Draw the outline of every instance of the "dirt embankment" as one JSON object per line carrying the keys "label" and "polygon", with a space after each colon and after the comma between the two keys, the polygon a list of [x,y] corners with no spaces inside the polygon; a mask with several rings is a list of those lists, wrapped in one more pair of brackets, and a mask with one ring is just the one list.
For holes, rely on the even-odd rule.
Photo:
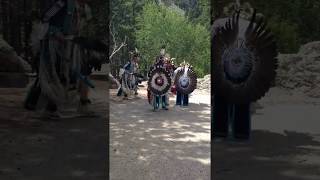
{"label": "dirt embankment", "polygon": [[306,44],[302,46],[297,54],[279,54],[279,66],[277,72],[277,86],[287,89],[292,89],[300,91],[308,96],[318,98],[320,97],[320,41],[311,42]]}
{"label": "dirt embankment", "polygon": [[211,75],[209,74],[205,76],[203,77],[205,78],[199,78],[197,79],[198,83],[197,85],[197,89],[201,90],[205,90],[209,92],[210,92],[211,86]]}
{"label": "dirt embankment", "polygon": [[25,61],[20,57],[17,54],[14,50],[7,42],[0,38],[0,79],[1,85],[0,83],[0,88],[9,87],[16,87],[20,88],[25,87],[28,83],[28,79],[26,75],[26,73],[31,72],[31,66]]}

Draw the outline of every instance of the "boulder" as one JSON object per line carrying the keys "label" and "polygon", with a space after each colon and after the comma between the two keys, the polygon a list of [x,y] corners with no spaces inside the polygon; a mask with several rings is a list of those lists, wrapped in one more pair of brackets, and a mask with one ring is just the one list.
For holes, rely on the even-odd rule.
{"label": "boulder", "polygon": [[16,72],[25,73],[31,72],[31,67],[27,62],[17,55],[13,48],[5,41],[4,40],[0,38],[0,72],[13,72],[18,73]]}
{"label": "boulder", "polygon": [[320,85],[319,87],[320,81],[320,40],[315,42],[311,42],[306,44],[302,46],[297,54],[281,54],[278,56],[279,60],[279,65],[277,71],[276,85],[284,88],[291,89],[298,89],[300,90],[309,96],[314,97],[320,97]]}
{"label": "boulder", "polygon": [[31,66],[25,61],[20,57],[19,57],[11,46],[6,42],[2,39],[0,37],[0,87],[3,88],[15,88],[13,87],[19,88],[26,87],[28,83],[28,79],[27,74],[31,72]]}
{"label": "boulder", "polygon": [[210,91],[211,89],[211,75],[209,74],[210,75],[205,75],[204,78],[198,78],[197,81],[197,89],[201,90],[205,90]]}

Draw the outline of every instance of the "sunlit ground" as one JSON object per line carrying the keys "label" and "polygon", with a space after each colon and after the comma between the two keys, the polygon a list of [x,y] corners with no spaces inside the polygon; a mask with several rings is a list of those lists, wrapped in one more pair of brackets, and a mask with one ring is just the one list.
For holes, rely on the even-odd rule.
{"label": "sunlit ground", "polygon": [[[204,100],[210,99],[208,93],[204,99],[197,96],[192,96],[190,100],[190,106],[185,108],[178,106],[174,106],[175,101],[174,97],[171,98],[169,111],[160,110],[154,113],[151,106],[149,105],[145,96],[145,89],[141,89],[139,98],[126,101],[111,101],[110,110],[110,127],[111,131],[110,138],[110,174],[111,179],[153,180],[180,180],[197,179],[210,180],[210,109],[209,102]],[[114,95],[115,91],[110,94]]]}

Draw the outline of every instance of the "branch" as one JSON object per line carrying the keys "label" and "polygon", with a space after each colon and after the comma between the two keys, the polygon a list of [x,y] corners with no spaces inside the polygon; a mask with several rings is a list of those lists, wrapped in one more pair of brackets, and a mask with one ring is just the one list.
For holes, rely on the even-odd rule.
{"label": "branch", "polygon": [[109,57],[110,60],[122,47],[123,47],[127,45],[126,42],[127,37],[126,35],[124,40],[119,47],[115,46],[114,45],[114,49]]}
{"label": "branch", "polygon": [[115,47],[117,47],[117,43],[114,35],[112,31],[111,24],[111,23],[110,21],[109,28],[110,34],[111,34],[114,46],[114,47],[113,51],[112,52],[115,50]]}
{"label": "branch", "polygon": [[117,44],[116,38],[115,36],[113,32],[112,33],[111,23],[110,21],[109,30],[110,28],[110,33],[112,37],[113,43],[114,44],[112,52],[110,56],[109,55],[109,59],[110,59],[123,47],[127,45],[126,43],[127,37],[126,35],[124,40],[120,45],[119,47]]}

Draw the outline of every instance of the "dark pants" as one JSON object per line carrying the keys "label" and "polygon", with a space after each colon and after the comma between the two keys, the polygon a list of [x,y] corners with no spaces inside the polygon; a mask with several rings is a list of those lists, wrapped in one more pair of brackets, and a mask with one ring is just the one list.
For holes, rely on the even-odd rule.
{"label": "dark pants", "polygon": [[176,105],[179,105],[188,106],[189,95],[183,94],[179,92],[177,92],[176,101]]}
{"label": "dark pants", "polygon": [[214,99],[213,114],[213,136],[216,137],[227,137],[229,134],[229,128],[231,124],[233,133],[232,134],[234,138],[243,139],[248,139],[250,136],[251,127],[250,116],[250,104],[230,104],[226,103],[223,99],[217,96],[216,95]]}
{"label": "dark pants", "polygon": [[164,96],[158,96],[156,95],[154,96],[155,100],[155,107],[158,108],[159,108],[161,104],[162,108],[165,108],[166,106],[166,97]]}
{"label": "dark pants", "polygon": [[[36,80],[29,91],[26,98],[24,103],[24,107],[28,110],[36,110],[36,106],[38,101],[41,94],[41,89],[38,83],[39,79],[38,77]],[[50,100],[48,100],[48,105],[47,103],[46,110],[52,112],[58,111],[57,110],[57,105]]]}
{"label": "dark pants", "polygon": [[25,100],[24,103],[24,107],[28,110],[36,110],[36,106],[41,93],[41,89],[38,83],[39,82],[39,78],[37,78],[35,82],[33,84],[29,90]]}
{"label": "dark pants", "polygon": [[121,96],[123,91],[122,92],[122,88],[120,87],[117,93],[117,96]]}
{"label": "dark pants", "polygon": [[124,97],[127,97],[127,94],[123,91],[122,86],[122,79],[120,79],[121,85],[117,93],[117,96],[122,96],[123,93]]}

